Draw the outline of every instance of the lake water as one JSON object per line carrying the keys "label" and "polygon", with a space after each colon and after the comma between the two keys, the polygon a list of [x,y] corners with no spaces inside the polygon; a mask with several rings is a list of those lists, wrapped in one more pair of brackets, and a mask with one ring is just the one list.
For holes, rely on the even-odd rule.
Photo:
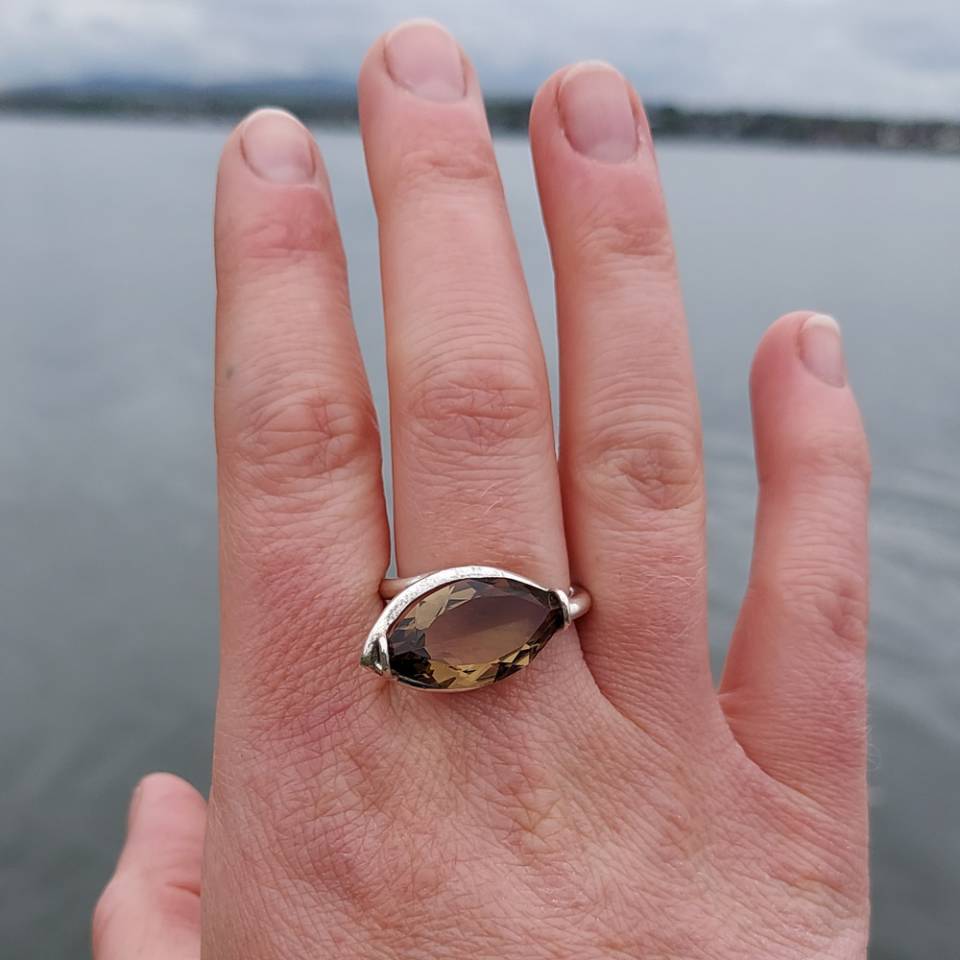
{"label": "lake water", "polygon": [[[0,955],[20,960],[86,956],[88,914],[120,845],[128,793],[141,773],[165,767],[207,786],[216,668],[216,535],[210,395],[213,293],[209,228],[215,166],[225,127],[0,119],[0,818]],[[805,306],[833,312],[844,325],[851,375],[863,404],[874,455],[871,777],[875,960],[944,960],[960,950],[960,636],[960,162],[935,158],[667,143],[659,151],[679,250],[703,406],[710,504],[712,642],[719,663],[744,586],[751,544],[754,482],[746,383],[751,351],[766,325],[782,312]],[[346,239],[356,318],[381,414],[386,401],[374,223],[358,138],[354,133],[320,131]],[[551,366],[555,366],[551,278],[526,145],[517,138],[498,145],[510,202]]]}

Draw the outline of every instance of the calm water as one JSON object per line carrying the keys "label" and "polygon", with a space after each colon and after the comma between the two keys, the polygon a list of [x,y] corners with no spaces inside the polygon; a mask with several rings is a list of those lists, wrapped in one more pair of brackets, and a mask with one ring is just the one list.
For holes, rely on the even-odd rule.
{"label": "calm water", "polygon": [[[209,408],[213,296],[209,234],[214,168],[224,129],[7,120],[0,121],[0,773],[0,956],[20,959],[86,956],[88,912],[116,856],[129,789],[143,772],[167,767],[206,787],[215,683],[216,575],[213,451]],[[872,776],[875,960],[941,960],[958,955],[960,877],[960,457],[960,163],[935,159],[667,144],[660,155],[674,219],[703,401],[710,500],[712,637],[720,658],[746,578],[755,490],[745,383],[752,349],[765,326],[780,313],[806,305],[834,312],[844,324],[851,368],[871,434],[876,474],[873,521]],[[356,135],[321,131],[348,248],[357,322],[381,412],[385,393],[374,224]],[[526,147],[519,139],[500,144],[505,180],[551,365],[555,362],[551,281]]]}

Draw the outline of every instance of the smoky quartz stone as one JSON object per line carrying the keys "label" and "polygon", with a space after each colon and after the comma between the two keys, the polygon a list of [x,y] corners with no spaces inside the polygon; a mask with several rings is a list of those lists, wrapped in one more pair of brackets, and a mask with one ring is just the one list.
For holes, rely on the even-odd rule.
{"label": "smoky quartz stone", "polygon": [[414,600],[396,619],[386,634],[389,668],[396,680],[416,687],[441,690],[469,689],[490,684],[514,673],[532,661],[554,633],[564,628],[564,611],[559,597],[553,592],[504,577],[462,578],[440,586]]}

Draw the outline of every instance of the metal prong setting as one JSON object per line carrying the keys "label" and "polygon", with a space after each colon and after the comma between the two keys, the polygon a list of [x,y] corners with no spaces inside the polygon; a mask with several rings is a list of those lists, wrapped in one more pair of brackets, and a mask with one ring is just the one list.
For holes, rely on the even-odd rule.
{"label": "metal prong setting", "polygon": [[390,676],[389,660],[387,646],[386,633],[374,630],[367,636],[360,658],[361,665],[373,670],[378,674],[384,676]]}
{"label": "metal prong setting", "polygon": [[570,591],[559,590],[551,591],[558,600],[561,606],[563,614],[563,622],[564,628],[568,627],[572,622],[573,618],[570,596]]}
{"label": "metal prong setting", "polygon": [[569,611],[569,623],[586,614],[589,610],[591,606],[591,596],[587,591],[580,587],[574,585],[569,588],[565,595],[566,601],[566,606]]}

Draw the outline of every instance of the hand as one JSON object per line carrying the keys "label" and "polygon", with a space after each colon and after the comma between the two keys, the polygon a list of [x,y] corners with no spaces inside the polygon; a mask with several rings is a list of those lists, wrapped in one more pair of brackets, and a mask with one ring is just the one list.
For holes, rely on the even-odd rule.
{"label": "hand", "polygon": [[222,538],[222,661],[210,806],[180,780],[159,774],[144,780],[132,808],[127,845],[95,915],[96,960],[196,958],[296,958],[863,958],[868,926],[864,676],[868,455],[836,328],[827,318],[798,312],[776,322],[759,345],[751,381],[760,493],[753,571],[719,692],[712,685],[706,642],[705,500],[698,409],[671,241],[648,127],[636,96],[617,73],[596,63],[559,72],[538,92],[531,119],[531,143],[556,275],[561,361],[561,444],[557,466],[544,362],[509,224],[475,74],[446,33],[424,23],[399,29],[373,46],[359,77],[362,134],[379,222],[390,381],[397,563],[400,576],[465,563],[496,563],[554,587],[580,582],[593,593],[594,610],[516,677],[475,692],[436,697],[383,681],[357,667],[360,644],[382,607],[377,590],[390,556],[377,427],[348,306],[345,265],[322,159],[303,127],[280,112],[258,112],[231,136],[221,160],[216,222],[218,289],[216,408]]}

